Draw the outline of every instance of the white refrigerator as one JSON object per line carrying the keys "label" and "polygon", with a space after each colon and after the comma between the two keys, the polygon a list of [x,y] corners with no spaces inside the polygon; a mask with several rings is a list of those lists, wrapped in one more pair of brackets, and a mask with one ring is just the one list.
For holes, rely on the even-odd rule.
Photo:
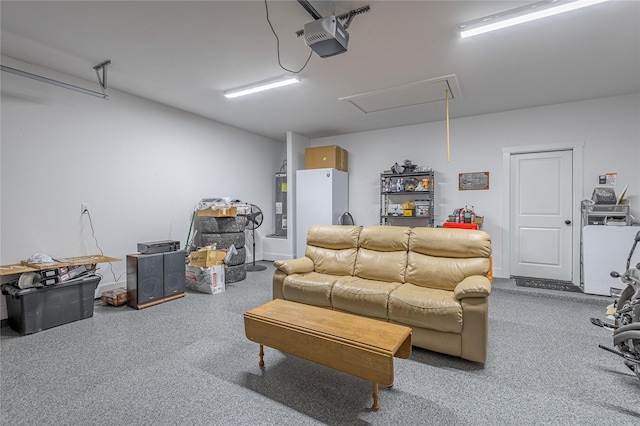
{"label": "white refrigerator", "polygon": [[340,216],[348,210],[348,173],[343,171],[332,169],[317,169],[297,170],[296,175],[296,210],[295,215],[296,221],[296,245],[295,249],[296,257],[304,256],[307,232],[311,226],[318,224],[338,224]]}

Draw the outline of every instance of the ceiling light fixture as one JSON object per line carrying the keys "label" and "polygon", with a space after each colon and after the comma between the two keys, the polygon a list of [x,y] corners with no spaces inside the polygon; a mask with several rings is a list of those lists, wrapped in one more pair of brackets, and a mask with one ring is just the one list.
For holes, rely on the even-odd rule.
{"label": "ceiling light fixture", "polygon": [[569,1],[545,0],[478,19],[465,23],[459,26],[461,38],[465,38],[508,27],[535,20],[582,8],[604,2],[609,0],[579,0]]}
{"label": "ceiling light fixture", "polygon": [[240,87],[228,90],[223,92],[223,95],[228,98],[234,98],[280,87],[300,82],[301,80],[297,75],[286,75],[279,77],[261,81]]}

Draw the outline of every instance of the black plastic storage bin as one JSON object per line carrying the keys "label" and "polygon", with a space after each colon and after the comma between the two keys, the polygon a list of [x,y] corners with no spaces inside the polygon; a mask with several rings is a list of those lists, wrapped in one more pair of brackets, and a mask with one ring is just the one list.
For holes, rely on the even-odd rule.
{"label": "black plastic storage bin", "polygon": [[101,277],[92,275],[70,281],[46,287],[21,289],[9,284],[2,285],[2,293],[6,295],[9,325],[14,330],[24,335],[31,334],[54,327],[93,316],[94,308],[94,294]]}

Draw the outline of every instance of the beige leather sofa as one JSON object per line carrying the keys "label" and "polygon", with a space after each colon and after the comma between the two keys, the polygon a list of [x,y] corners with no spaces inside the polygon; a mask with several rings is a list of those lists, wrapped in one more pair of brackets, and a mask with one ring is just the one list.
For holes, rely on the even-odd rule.
{"label": "beige leather sofa", "polygon": [[412,330],[412,344],[416,346],[482,363],[486,361],[488,335],[488,298],[492,286],[487,276],[490,268],[491,242],[489,234],[483,231],[448,228],[425,228],[419,227],[318,225],[310,228],[304,258],[274,261],[276,269],[273,279],[273,297],[319,306],[410,326]]}

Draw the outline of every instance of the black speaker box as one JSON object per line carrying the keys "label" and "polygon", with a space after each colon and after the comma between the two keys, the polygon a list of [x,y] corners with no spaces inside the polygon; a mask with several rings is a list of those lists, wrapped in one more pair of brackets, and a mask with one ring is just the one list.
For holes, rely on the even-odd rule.
{"label": "black speaker box", "polygon": [[135,308],[141,308],[161,301],[164,296],[164,258],[163,253],[157,253],[155,254],[137,254],[127,255],[127,281],[128,305]]}
{"label": "black speaker box", "polygon": [[164,258],[163,266],[164,268],[164,287],[163,296],[167,297],[186,292],[185,291],[185,265],[186,253],[183,249],[178,251],[162,253]]}

